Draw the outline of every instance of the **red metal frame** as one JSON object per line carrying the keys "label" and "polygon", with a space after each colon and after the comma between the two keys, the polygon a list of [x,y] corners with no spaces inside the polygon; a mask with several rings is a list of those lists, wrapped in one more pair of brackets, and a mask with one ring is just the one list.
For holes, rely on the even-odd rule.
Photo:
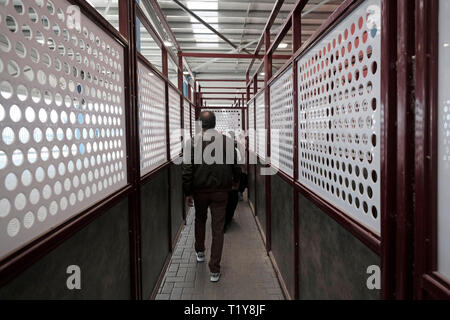
{"label": "red metal frame", "polygon": [[413,249],[411,245],[413,241],[413,214],[414,210],[412,201],[414,192],[413,188],[414,170],[414,107],[415,103],[413,78],[414,72],[413,60],[415,55],[415,27],[414,23],[415,1],[399,0],[397,6],[398,17],[397,22],[398,41],[397,46],[397,110],[397,174],[396,178],[397,192],[396,238],[395,283],[395,299],[413,299],[413,267]]}
{"label": "red metal frame", "polygon": [[[270,33],[270,30],[275,20],[279,13],[284,2],[284,0],[277,0],[273,8],[266,24],[264,28],[261,36],[254,51],[254,55],[258,55],[259,52],[261,48],[264,43],[264,34],[268,29]],[[253,58],[247,69],[246,74],[248,75],[255,61]]]}
{"label": "red metal frame", "polygon": [[[264,55],[247,54],[243,54],[221,53],[216,53],[194,52],[182,52],[182,56],[184,57],[199,58],[210,58],[231,59],[260,59],[264,58]],[[281,60],[286,59],[288,59],[292,56],[288,55],[283,55],[279,54],[281,55],[273,55],[273,58]]]}
{"label": "red metal frame", "polygon": [[[396,1],[382,0],[382,105],[383,111],[381,146],[382,150],[382,223],[381,236],[368,229],[303,186],[298,181],[298,107],[297,60],[364,0],[346,0],[305,43],[301,44],[301,12],[308,1],[298,0],[276,37],[271,42],[270,29],[284,1],[279,0],[275,4],[254,54],[227,54],[220,57],[252,58],[245,80],[221,79],[194,79],[194,97],[189,84],[190,115],[199,113],[204,103],[209,100],[233,100],[233,107],[205,107],[209,109],[241,109],[243,113],[243,126],[248,128],[249,116],[244,100],[255,108],[255,96],[265,89],[266,127],[269,131],[267,139],[267,153],[270,157],[270,85],[290,66],[294,66],[294,178],[279,171],[278,176],[291,185],[294,193],[294,251],[295,298],[299,299],[299,210],[298,195],[302,194],[351,233],[371,250],[382,258],[382,286],[381,297],[385,299],[450,299],[450,282],[437,272],[437,168],[438,24],[438,0],[400,0]],[[129,198],[129,211],[131,294],[133,299],[142,299],[142,283],[140,229],[140,187],[170,165],[170,142],[167,147],[168,161],[144,177],[140,177],[137,81],[137,61],[143,62],[165,82],[166,122],[166,136],[169,142],[169,112],[168,89],[171,85],[181,96],[181,126],[185,127],[182,86],[183,56],[218,57],[218,53],[197,54],[178,52],[178,58],[169,50],[134,0],[119,1],[120,34],[93,8],[83,0],[70,0],[119,43],[125,50],[125,70],[129,70],[125,78],[128,185],[13,253],[0,262],[0,284],[5,284],[124,199]],[[136,16],[162,49],[163,71],[159,71],[136,50]],[[266,178],[266,249],[271,251],[271,176]],[[292,26],[293,56],[272,56],[273,52]],[[168,81],[168,55],[178,63],[178,88]],[[278,57],[289,58],[276,74],[272,76],[272,60]],[[196,83],[235,82],[233,87],[202,87]],[[213,94],[238,94],[243,98],[204,98]],[[256,58],[265,58],[253,75],[248,74]],[[204,89],[245,90],[245,93],[209,92]],[[170,205],[169,206],[169,247],[173,248],[171,236]],[[258,80],[258,74],[264,68],[265,80]],[[264,42],[266,50],[264,55],[258,55]],[[245,88],[237,85],[246,82]],[[253,121],[256,127],[256,111]],[[255,202],[255,216],[258,209]]]}
{"label": "red metal frame", "polygon": [[438,98],[438,76],[439,70],[438,61],[439,25],[438,27],[439,5],[439,0],[416,0],[416,7],[416,91],[416,97],[415,148],[415,182],[416,190],[415,194],[414,231],[415,244],[414,294],[415,299],[450,299],[450,281],[441,276],[437,271],[437,188],[438,174],[437,170]]}

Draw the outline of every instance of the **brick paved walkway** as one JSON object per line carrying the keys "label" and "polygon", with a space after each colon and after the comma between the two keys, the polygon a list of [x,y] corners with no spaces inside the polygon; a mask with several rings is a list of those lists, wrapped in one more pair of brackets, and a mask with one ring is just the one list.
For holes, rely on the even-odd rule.
{"label": "brick paved walkway", "polygon": [[188,216],[187,224],[183,230],[156,298],[158,300],[279,300],[284,298],[271,263],[267,255],[252,214],[246,202],[240,202],[232,224],[225,235],[224,248],[221,267],[222,276],[218,283],[210,283],[209,278],[209,270],[207,264],[209,258],[211,238],[210,225],[210,218],[208,218],[207,227],[206,245],[207,249],[206,254],[207,258],[205,263],[197,263],[194,248],[194,216],[193,209]]}

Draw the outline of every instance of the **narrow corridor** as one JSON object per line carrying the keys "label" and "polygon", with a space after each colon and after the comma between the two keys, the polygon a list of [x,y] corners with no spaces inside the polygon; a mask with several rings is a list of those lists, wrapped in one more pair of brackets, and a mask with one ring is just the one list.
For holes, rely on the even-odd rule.
{"label": "narrow corridor", "polygon": [[[239,300],[271,300],[271,305],[285,305],[286,300],[450,300],[450,0],[0,0],[0,300],[159,300],[168,319],[173,306],[193,304],[185,300],[220,300],[217,305]],[[239,206],[232,226],[225,235],[220,282],[211,284],[208,265],[212,234],[208,220],[206,263],[197,263],[194,248],[194,208],[187,213],[185,203],[198,194],[227,192],[235,187],[249,195]]]}
{"label": "narrow corridor", "polygon": [[[193,208],[187,218],[187,223],[182,232],[167,270],[156,297],[157,300],[270,300],[282,300],[284,297],[270,260],[266,252],[254,218],[249,207],[246,202],[240,202],[232,224],[225,234],[224,249],[222,259],[222,275],[219,283],[210,283],[209,278],[209,272],[207,263],[197,263],[194,248],[194,220],[195,214]],[[209,215],[207,226],[206,254],[209,258],[211,237],[210,220]]]}

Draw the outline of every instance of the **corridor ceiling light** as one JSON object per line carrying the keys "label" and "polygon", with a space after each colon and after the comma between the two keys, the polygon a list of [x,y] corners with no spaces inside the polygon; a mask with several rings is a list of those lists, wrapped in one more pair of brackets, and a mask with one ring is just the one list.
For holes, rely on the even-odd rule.
{"label": "corridor ceiling light", "polygon": [[218,10],[218,1],[216,0],[212,0],[214,1],[187,1],[187,7],[192,10]]}
{"label": "corridor ceiling light", "polygon": [[449,43],[444,43],[443,47],[444,46],[445,47],[449,47],[450,45]]}
{"label": "corridor ceiling light", "polygon": [[282,43],[284,42],[280,43],[278,47],[281,49],[284,49],[288,47],[288,44],[286,43]]}
{"label": "corridor ceiling light", "polygon": [[166,40],[165,42],[164,40],[164,45],[167,47],[172,47],[173,45],[174,44],[170,41]]}

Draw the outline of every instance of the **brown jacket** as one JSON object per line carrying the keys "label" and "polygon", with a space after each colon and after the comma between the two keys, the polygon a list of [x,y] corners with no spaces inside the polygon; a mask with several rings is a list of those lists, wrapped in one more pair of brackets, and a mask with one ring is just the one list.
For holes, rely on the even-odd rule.
{"label": "brown jacket", "polygon": [[[204,141],[202,132],[186,143],[184,151],[183,176],[183,190],[186,196],[189,196],[199,192],[211,192],[230,191],[234,184],[239,183],[240,179],[241,169],[238,163],[237,153],[234,147],[234,141],[224,135],[220,135],[223,140],[223,158],[221,163],[206,164],[202,155],[201,159],[196,159],[196,155],[200,154],[199,149],[201,145],[201,155],[205,153],[205,148],[213,142],[214,138],[210,141]],[[233,161],[230,165],[226,161],[227,152],[233,152]],[[233,146],[229,148],[227,146]],[[188,149],[190,147],[190,153]]]}

